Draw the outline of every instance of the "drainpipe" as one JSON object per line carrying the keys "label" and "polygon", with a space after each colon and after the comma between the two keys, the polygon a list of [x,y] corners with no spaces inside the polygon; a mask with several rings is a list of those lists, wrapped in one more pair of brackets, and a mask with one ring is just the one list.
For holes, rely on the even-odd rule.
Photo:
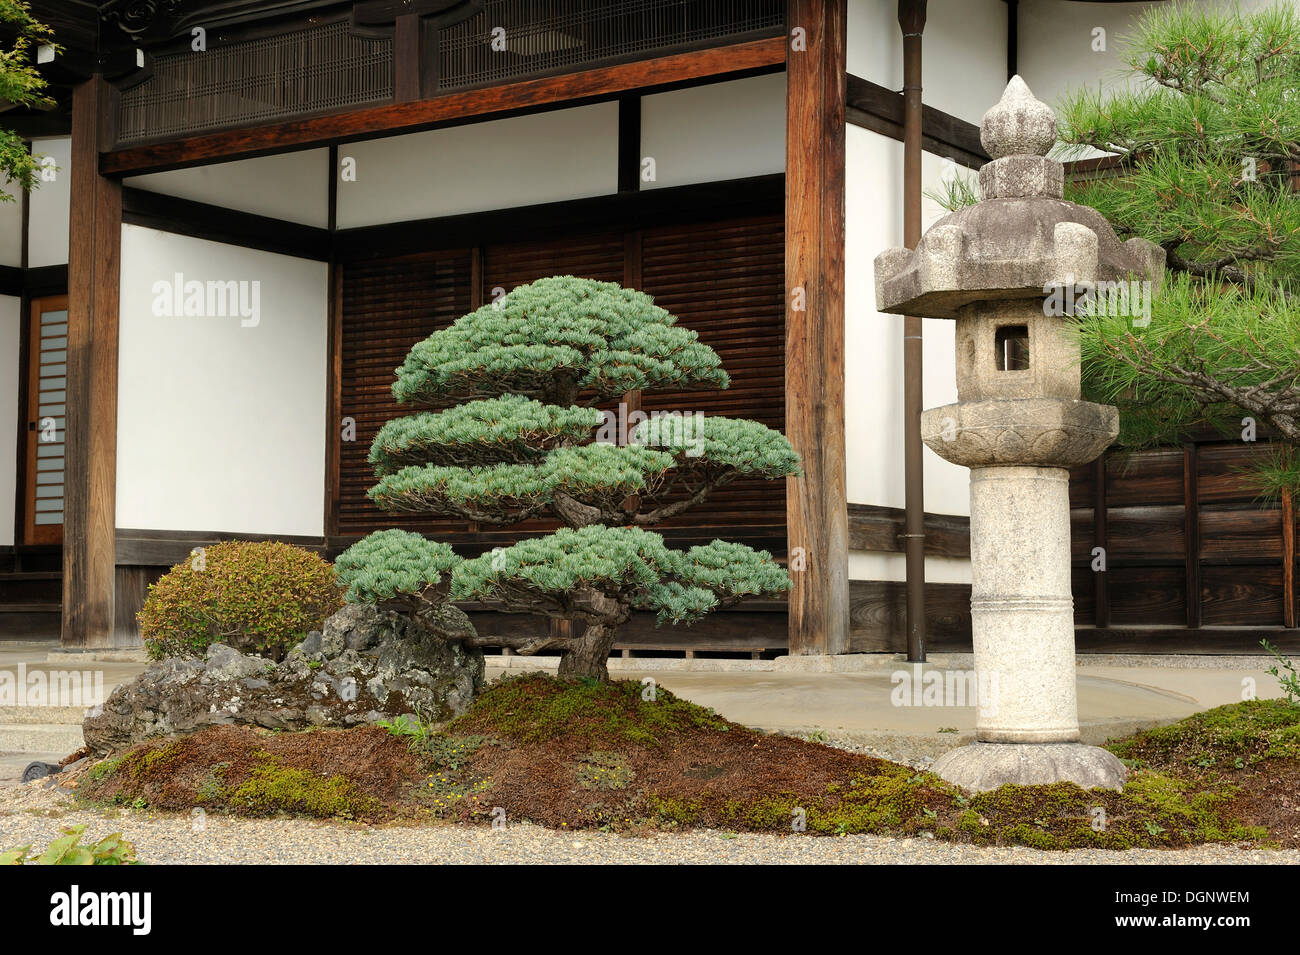
{"label": "drainpipe", "polygon": [[1008,82],[1019,73],[1018,64],[1018,0],[1006,0],[1007,6],[1007,76]]}
{"label": "drainpipe", "polygon": [[[905,516],[906,604],[907,656],[909,662],[924,662],[926,626],[925,595],[923,448],[921,437],[922,387],[922,318],[907,315],[904,319],[904,414]],[[926,19],[926,0],[898,0],[898,18],[903,41],[904,155],[904,243],[909,250],[916,247],[921,235],[922,90],[922,35]]]}

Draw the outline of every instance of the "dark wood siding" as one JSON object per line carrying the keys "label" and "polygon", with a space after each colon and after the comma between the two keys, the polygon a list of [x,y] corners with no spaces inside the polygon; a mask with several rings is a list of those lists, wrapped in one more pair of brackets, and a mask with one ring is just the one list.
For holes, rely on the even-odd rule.
{"label": "dark wood siding", "polygon": [[434,331],[447,326],[470,309],[472,260],[468,250],[349,265],[344,268],[342,282],[341,387],[340,415],[356,422],[356,440],[340,444],[338,526],[341,535],[359,535],[385,527],[402,527],[431,533],[466,532],[468,523],[381,512],[365,495],[376,479],[366,459],[375,434],[387,420],[412,412],[394,402],[391,392],[396,370],[412,346]]}
{"label": "dark wood siding", "polygon": [[[677,410],[752,419],[779,430],[784,430],[784,228],[780,215],[647,231],[642,236],[642,288],[718,353],[732,380],[729,389],[678,394],[648,393],[641,398],[644,412]],[[697,528],[704,537],[742,530],[742,537],[783,538],[785,533],[785,481],[739,481],[716,492],[705,506],[681,515],[667,525],[674,528]]]}
{"label": "dark wood siding", "polygon": [[[1076,620],[1079,625],[1121,630],[1163,627],[1276,629],[1295,626],[1295,512],[1288,501],[1263,499],[1251,476],[1251,467],[1269,455],[1269,444],[1206,440],[1181,447],[1110,453],[1099,463],[1072,472],[1071,489]],[[1103,574],[1092,571],[1092,550],[1099,545],[1105,548],[1107,569]],[[1243,633],[1241,650],[1249,650],[1259,637]]]}

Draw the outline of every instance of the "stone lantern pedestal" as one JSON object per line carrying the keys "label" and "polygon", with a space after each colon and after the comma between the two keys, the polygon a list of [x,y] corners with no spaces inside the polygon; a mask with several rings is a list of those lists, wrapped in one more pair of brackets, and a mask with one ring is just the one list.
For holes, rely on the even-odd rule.
{"label": "stone lantern pedestal", "polygon": [[981,123],[981,141],[993,160],[980,169],[981,202],[948,215],[926,232],[914,250],[890,249],[875,259],[878,310],[956,320],[957,403],[924,412],[921,431],[926,444],[944,459],[970,468],[973,649],[979,687],[996,686],[996,700],[980,700],[975,744],[949,752],[933,765],[934,773],[976,792],[1008,783],[1041,784],[1070,780],[1084,787],[1122,788],[1127,771],[1112,753],[1080,743],[1077,715],[1068,469],[1095,460],[1119,433],[1117,409],[1080,400],[1080,349],[1065,316],[1052,304],[1160,278],[1164,252],[1144,239],[1121,242],[1096,210],[1063,201],[1063,167],[1046,156],[1056,140],[1055,116],[1017,76]]}

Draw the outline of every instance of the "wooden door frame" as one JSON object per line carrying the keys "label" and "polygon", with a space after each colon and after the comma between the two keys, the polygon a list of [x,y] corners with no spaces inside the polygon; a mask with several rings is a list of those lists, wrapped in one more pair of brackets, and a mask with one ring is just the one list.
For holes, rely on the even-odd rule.
{"label": "wooden door frame", "polygon": [[[37,525],[35,521],[39,442],[32,440],[31,436],[39,419],[39,381],[41,326],[41,317],[44,313],[68,309],[68,294],[33,297],[29,300],[27,310],[27,345],[23,358],[21,371],[25,384],[23,414],[20,425],[24,449],[24,471],[20,502],[22,513],[22,541],[25,546],[61,546],[63,541],[63,523],[57,524],[57,534],[51,534],[48,539],[42,535],[55,525]],[[67,435],[65,399],[65,453]]]}

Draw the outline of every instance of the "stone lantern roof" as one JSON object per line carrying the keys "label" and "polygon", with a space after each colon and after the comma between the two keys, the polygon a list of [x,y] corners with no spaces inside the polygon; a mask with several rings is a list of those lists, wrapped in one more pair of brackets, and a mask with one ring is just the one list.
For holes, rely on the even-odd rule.
{"label": "stone lantern roof", "polygon": [[1090,208],[1063,200],[1063,165],[1046,157],[1056,140],[1055,113],[1036,98],[1018,75],[1010,81],[999,103],[986,112],[981,123],[981,143],[993,158],[979,172],[982,201],[943,217],[924,234],[914,251],[895,247],[875,258],[877,309],[882,312],[957,319],[962,308],[975,303],[1042,297],[1049,286],[1158,277],[1163,268],[1164,251],[1148,240],[1135,238],[1122,243],[1102,215]]}

